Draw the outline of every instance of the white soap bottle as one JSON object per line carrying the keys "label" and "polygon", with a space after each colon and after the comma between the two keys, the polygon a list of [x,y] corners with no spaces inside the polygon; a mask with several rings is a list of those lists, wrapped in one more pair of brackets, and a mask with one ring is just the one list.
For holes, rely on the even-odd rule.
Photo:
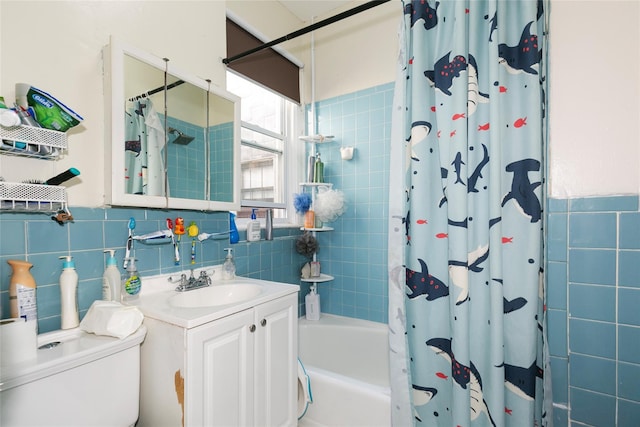
{"label": "white soap bottle", "polygon": [[78,276],[71,256],[61,256],[58,258],[66,260],[63,263],[63,269],[59,280],[61,295],[61,329],[71,329],[77,327],[79,324],[79,318],[77,302],[77,296]]}
{"label": "white soap bottle", "polygon": [[251,214],[251,220],[247,224],[247,241],[259,241],[261,238],[261,234],[260,223],[256,216],[256,210],[254,207]]}
{"label": "white soap bottle", "polygon": [[121,275],[117,265],[117,261],[114,255],[116,250],[110,249],[102,251],[106,253],[109,252],[110,254],[106,262],[106,267],[103,275],[102,290],[102,299],[108,301],[113,301],[120,302],[121,297],[120,293],[121,279]]}
{"label": "white soap bottle", "polygon": [[320,319],[320,295],[316,291],[316,285],[312,284],[310,288],[310,292],[305,296],[306,319],[316,321]]}
{"label": "white soap bottle", "polygon": [[232,248],[224,248],[227,252],[226,258],[223,264],[222,271],[222,278],[226,280],[232,279],[235,277],[236,269],[235,264],[232,253]]}

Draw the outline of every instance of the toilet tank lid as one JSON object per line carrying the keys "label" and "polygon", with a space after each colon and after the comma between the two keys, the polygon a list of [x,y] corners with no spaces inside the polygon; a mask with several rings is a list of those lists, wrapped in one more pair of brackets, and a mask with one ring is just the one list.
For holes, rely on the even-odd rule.
{"label": "toilet tank lid", "polygon": [[10,365],[2,365],[0,371],[0,391],[7,390],[14,387],[73,368],[122,351],[141,344],[146,334],[146,328],[143,324],[136,332],[123,339],[106,336],[101,336],[85,332],[78,328],[54,331],[38,335],[38,343],[37,358]]}

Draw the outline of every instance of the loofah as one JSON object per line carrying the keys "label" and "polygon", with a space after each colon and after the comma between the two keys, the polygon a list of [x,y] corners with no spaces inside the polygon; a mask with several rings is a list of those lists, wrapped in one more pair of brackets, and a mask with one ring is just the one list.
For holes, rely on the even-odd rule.
{"label": "loofah", "polygon": [[301,193],[297,194],[294,194],[294,207],[297,213],[302,214],[306,213],[310,208],[312,201],[311,195],[308,193]]}
{"label": "loofah", "polygon": [[334,221],[346,211],[344,194],[340,190],[326,189],[320,188],[316,197],[314,204],[314,211],[316,218],[323,222],[330,222]]}
{"label": "loofah", "polygon": [[295,244],[296,248],[296,252],[309,258],[311,258],[318,249],[317,241],[310,232],[307,231],[298,237]]}

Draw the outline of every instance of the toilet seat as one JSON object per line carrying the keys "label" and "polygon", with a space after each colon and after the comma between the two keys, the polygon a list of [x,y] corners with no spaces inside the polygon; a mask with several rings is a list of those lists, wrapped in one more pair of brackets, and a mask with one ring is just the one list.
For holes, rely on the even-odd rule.
{"label": "toilet seat", "polygon": [[305,415],[309,404],[313,402],[312,394],[311,390],[310,379],[300,359],[298,357],[298,421]]}

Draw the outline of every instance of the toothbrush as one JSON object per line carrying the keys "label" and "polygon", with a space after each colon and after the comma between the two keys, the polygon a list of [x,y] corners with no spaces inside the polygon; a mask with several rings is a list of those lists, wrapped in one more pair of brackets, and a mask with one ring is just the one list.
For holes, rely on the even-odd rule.
{"label": "toothbrush", "polygon": [[192,221],[187,229],[187,232],[190,237],[192,237],[191,254],[191,264],[195,264],[196,250],[196,237],[198,234],[199,229],[198,228],[195,222]]}
{"label": "toothbrush", "polygon": [[125,269],[127,268],[131,250],[133,246],[133,230],[135,229],[136,223],[134,218],[132,217],[131,216],[128,225],[128,238],[126,244],[125,259],[124,257],[123,268]]}
{"label": "toothbrush", "polygon": [[172,219],[168,218],[166,219],[167,227],[171,233],[171,237],[174,248],[174,261],[175,265],[179,265],[180,263],[180,258],[178,246],[175,239],[173,231],[173,224]]}

